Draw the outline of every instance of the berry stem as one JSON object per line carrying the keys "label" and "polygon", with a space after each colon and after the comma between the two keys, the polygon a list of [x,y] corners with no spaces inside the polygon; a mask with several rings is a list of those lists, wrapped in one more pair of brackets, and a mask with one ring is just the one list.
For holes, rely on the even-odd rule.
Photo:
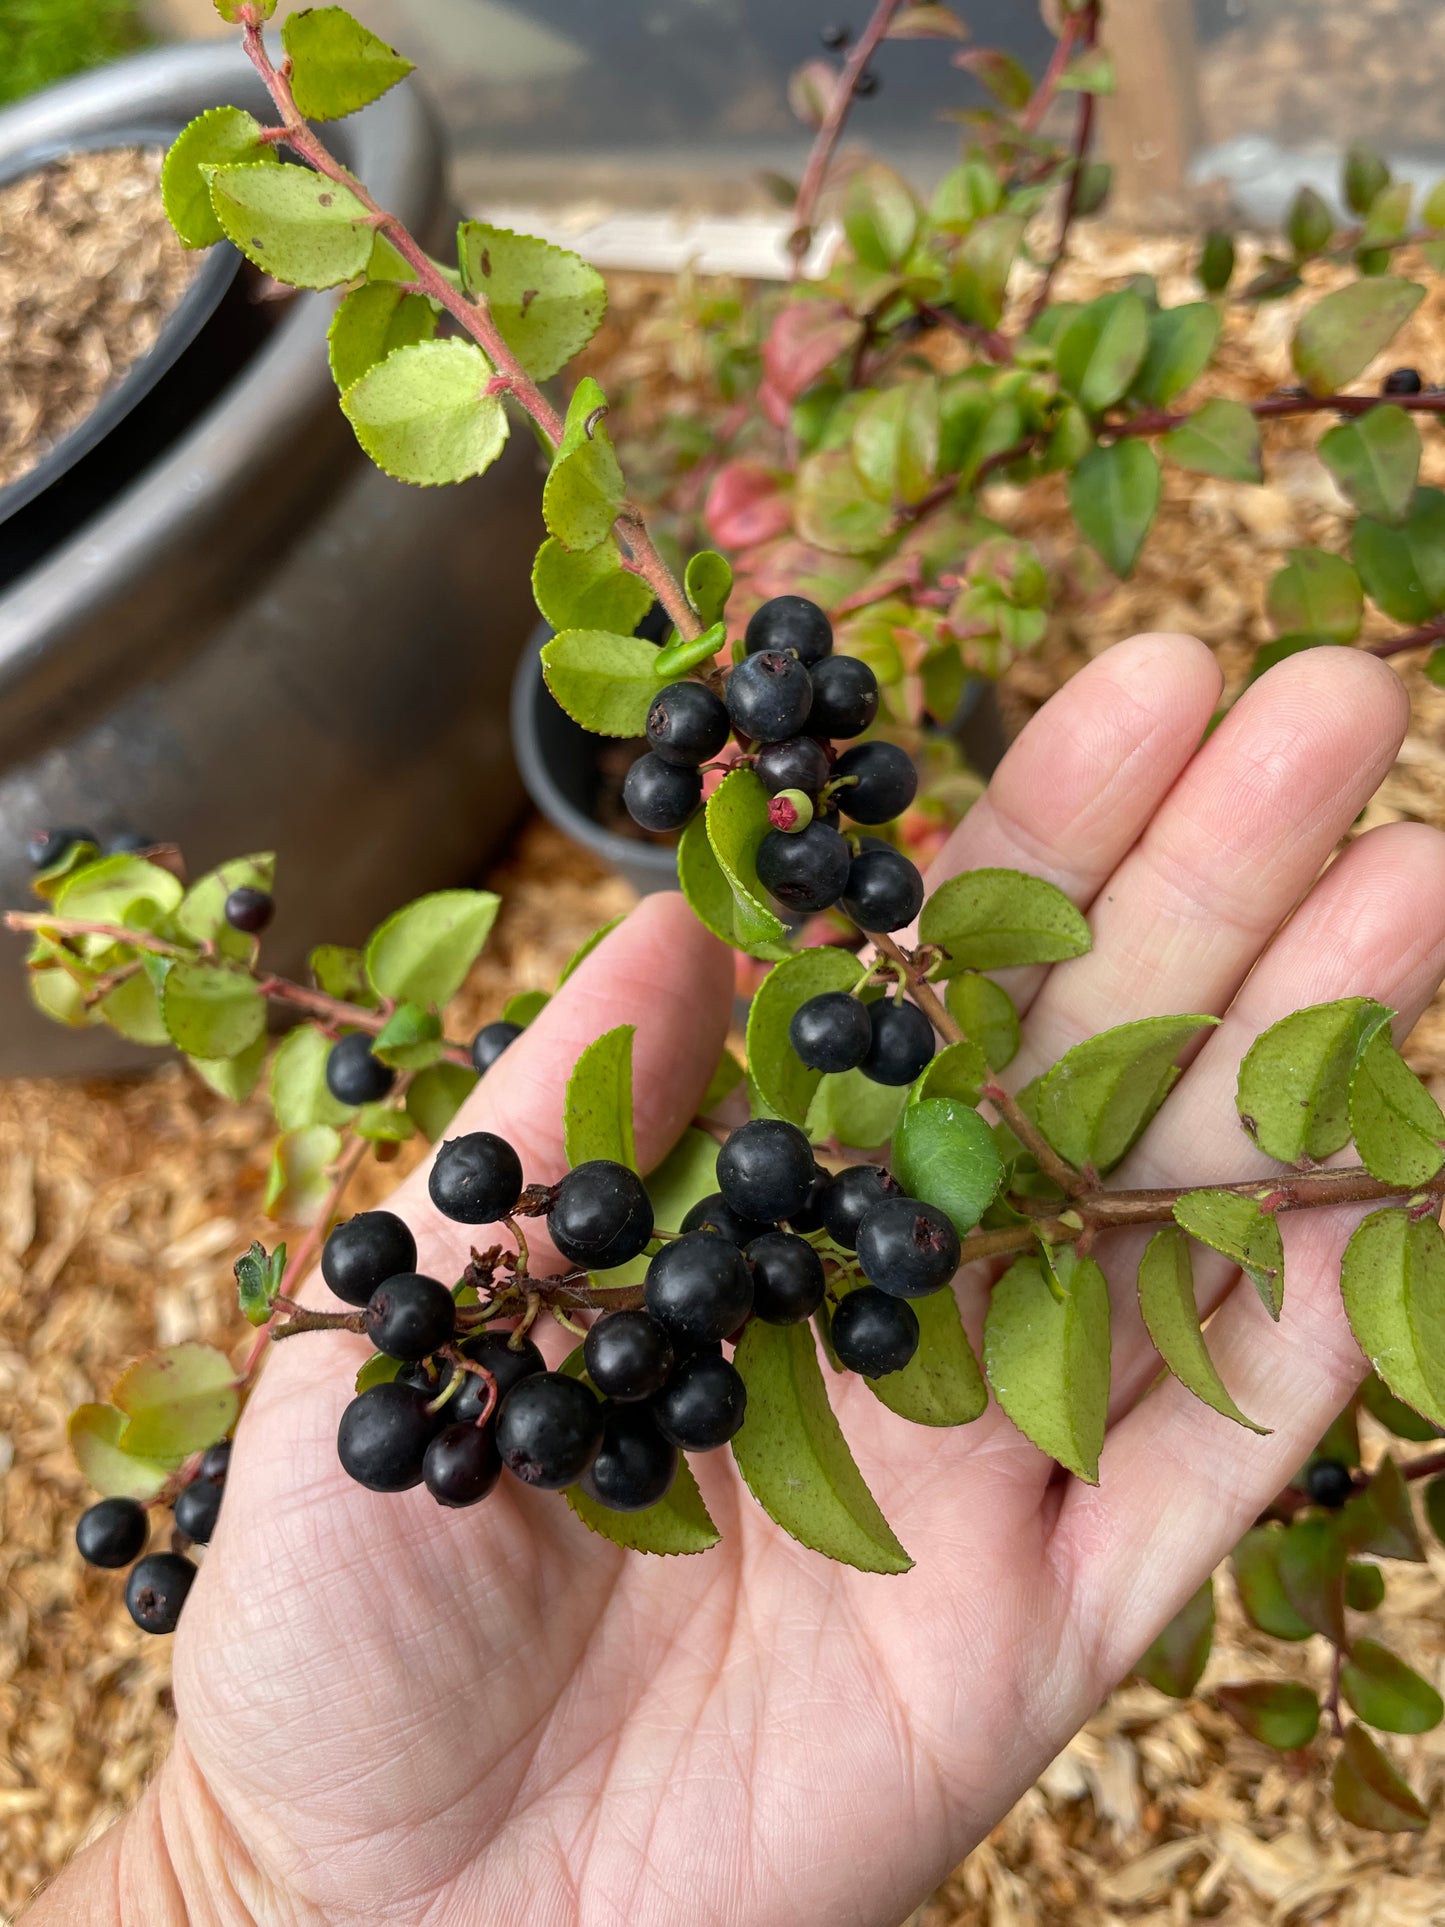
{"label": "berry stem", "polygon": [[7,911],[4,916],[5,927],[17,931],[34,931],[56,936],[97,935],[163,956],[184,959],[189,954],[184,948],[144,932],[131,930],[124,927],[89,920],[60,918],[44,912]]}
{"label": "berry stem", "polygon": [[[1032,325],[1048,305],[1054,278],[1066,255],[1070,233],[1076,214],[1082,174],[1092,139],[1096,95],[1086,89],[1080,93],[1059,230],[1054,249],[1030,305],[1026,326]],[[1096,44],[1099,21],[1099,0],[1092,0],[1082,13],[1069,16],[1053,52],[1046,74],[1021,118],[1021,127],[1026,134],[1034,132],[1052,103],[1060,81],[1076,47],[1086,52]]]}
{"label": "berry stem", "polygon": [[[335,1216],[345,1191],[365,1153],[367,1141],[355,1135],[338,1161],[330,1189],[317,1215],[288,1259],[282,1278],[281,1293],[291,1298],[314,1261]],[[249,1387],[265,1354],[277,1317],[272,1318],[257,1334],[243,1367],[241,1377],[242,1387]]]}
{"label": "berry stem", "polygon": [[437,1404],[437,1410],[460,1387],[462,1373],[466,1372],[481,1377],[487,1385],[487,1395],[482,1409],[475,1422],[478,1427],[484,1425],[494,1413],[498,1400],[497,1384],[494,1375],[478,1362],[465,1356],[455,1344],[442,1346],[439,1355],[454,1366],[454,1378]]}
{"label": "berry stem", "polygon": [[840,135],[856,96],[858,84],[873,54],[887,33],[902,0],[877,0],[872,16],[845,61],[806,162],[794,206],[794,226],[788,242],[791,259],[790,278],[795,281],[801,276],[803,264],[814,235],[818,204]]}
{"label": "berry stem", "polygon": [[280,1323],[273,1322],[266,1330],[268,1341],[278,1341],[303,1332],[327,1330],[346,1330],[362,1334],[365,1329],[364,1314],[359,1311],[349,1313],[341,1312],[314,1311],[297,1307]]}
{"label": "berry stem", "polygon": [[1344,1648],[1338,1644],[1333,1644],[1328,1689],[1321,1703],[1321,1714],[1328,1718],[1331,1735],[1338,1740],[1344,1737],[1344,1727],[1341,1712],[1342,1669],[1345,1656]]}
{"label": "berry stem", "polygon": [[[258,977],[258,989],[269,999],[302,1009],[332,1025],[347,1025],[376,1036],[384,1029],[392,1013],[386,1008],[376,1010],[344,1001],[279,976],[269,975]],[[443,1053],[445,1060],[468,1069],[473,1068],[470,1053],[463,1044],[447,1042]]]}

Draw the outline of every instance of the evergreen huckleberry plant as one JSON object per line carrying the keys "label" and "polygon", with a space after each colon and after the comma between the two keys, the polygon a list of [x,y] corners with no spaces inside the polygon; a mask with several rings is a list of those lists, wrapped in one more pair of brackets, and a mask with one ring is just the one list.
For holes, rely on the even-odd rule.
{"label": "evergreen huckleberry plant", "polygon": [[[340,288],[329,348],[342,408],[369,456],[403,482],[440,486],[482,472],[525,416],[549,453],[535,599],[554,631],[542,658],[556,700],[599,737],[646,738],[625,801],[648,830],[677,829],[680,885],[706,928],[769,968],[750,1004],[745,1067],[725,1054],[698,1121],[654,1171],[635,1169],[630,1026],[591,1041],[567,1085],[567,1175],[542,1184],[499,1134],[446,1135],[460,1104],[547,1001],[527,992],[469,1041],[448,1038],[442,1016],[488,938],[498,899],[478,889],[436,891],[388,916],[360,949],[319,945],[303,985],[266,968],[275,858],[247,854],[191,882],[177,848],[54,827],[29,843],[41,910],[18,914],[35,1002],[53,1018],[179,1049],[213,1090],[240,1101],[264,1082],[278,1128],[265,1206],[307,1227],[294,1252],[255,1244],[234,1265],[241,1312],[259,1334],[240,1372],[219,1348],[188,1341],[139,1360],[69,1421],[76,1459],[102,1495],[76,1527],[84,1558],[120,1570],[136,1624],[172,1632],[221,1507],[235,1422],[271,1342],[338,1328],[372,1339],[336,1440],[345,1471],[379,1495],[422,1486],[445,1509],[482,1503],[503,1478],[557,1492],[590,1529],[641,1553],[702,1553],[718,1536],[687,1460],[729,1445],[746,1484],[784,1532],[870,1572],[901,1573],[913,1563],[866,1489],[829,1404],[829,1373],[854,1371],[903,1423],[966,1426],[994,1395],[1017,1427],[1078,1480],[1096,1481],[1110,1391],[1109,1293],[1095,1251],[1113,1232],[1147,1226],[1138,1303],[1163,1365],[1219,1416],[1250,1427],[1212,1362],[1194,1297],[1194,1251],[1224,1254],[1278,1319],[1285,1289],[1281,1212],[1369,1204],[1341,1264],[1343,1305],[1374,1374],[1233,1556],[1244,1611],[1270,1635],[1331,1642],[1331,1691],[1263,1680],[1218,1695],[1255,1738],[1296,1749],[1328,1720],[1340,1812],[1383,1829],[1423,1826],[1424,1809],[1364,1728],[1420,1732],[1443,1717],[1435,1689],[1347,1620],[1380,1604],[1379,1558],[1423,1558],[1409,1483],[1426,1477],[1425,1514],[1445,1534],[1445,1450],[1361,1470],[1356,1409],[1408,1442],[1444,1438],[1445,1116],[1394,1047],[1388,1008],[1361,996],[1295,1011],[1256,1038],[1238,1073],[1238,1122],[1264,1177],[1206,1170],[1188,1187],[1131,1192],[1107,1182],[1158,1111],[1209,1015],[1152,1016],[1089,1036],[1017,1093],[1001,1080],[1018,1047],[1019,1015],[992,972],[1084,955],[1090,926],[1052,883],[1003,868],[959,874],[928,895],[897,818],[948,799],[947,724],[971,675],[992,674],[1042,636],[1051,587],[1037,554],[987,520],[987,483],[1062,469],[1081,536],[1121,575],[1139,554],[1160,496],[1160,457],[1194,473],[1259,480],[1266,424],[1302,412],[1336,417],[1318,451],[1356,513],[1344,555],[1296,550],[1269,591],[1278,638],[1259,659],[1357,638],[1366,598],[1404,627],[1378,654],[1445,639],[1444,495],[1418,486],[1419,418],[1445,410],[1445,396],[1402,367],[1376,392],[1348,391],[1424,295],[1394,264],[1405,243],[1445,266],[1445,183],[1410,224],[1410,189],[1363,149],[1346,158],[1347,228],[1305,189],[1244,301],[1290,292],[1317,258],[1360,270],[1302,313],[1291,350],[1301,385],[1262,400],[1175,405],[1211,363],[1236,262],[1227,234],[1206,237],[1199,299],[1169,308],[1137,281],[1085,304],[1052,298],[1073,223],[1103,203],[1108,171],[1089,156],[1094,99],[1112,85],[1095,0],[1059,0],[1056,52],[1038,86],[1004,54],[953,55],[995,97],[926,208],[890,169],[854,170],[841,200],[845,241],[824,278],[715,317],[718,392],[757,403],[715,462],[707,514],[724,543],[671,568],[626,485],[599,383],[584,377],[560,413],[546,390],[603,318],[603,280],[567,250],[474,220],[460,224],[455,259],[434,259],[332,155],[314,126],[361,109],[411,66],[337,6],[289,15],[278,67],[262,33],[269,0],[219,0],[276,107],[273,125],[221,104],[183,130],[163,169],[166,210],[187,247],[229,239],[268,274],[300,288]],[[948,7],[879,0],[860,36],[832,28],[792,94],[820,131],[795,198],[794,260],[808,252],[842,124],[887,38],[965,39]],[[436,1143],[430,1201],[474,1240],[460,1269],[420,1274],[413,1234],[388,1211],[342,1214],[355,1170],[415,1136]],[[1214,1604],[1208,1583],[1139,1663],[1165,1692],[1191,1693],[1208,1656]],[[963,1263],[996,1270],[978,1360],[949,1287]],[[580,1339],[556,1372],[529,1335],[548,1316]],[[303,1309],[292,1291],[317,1256],[337,1309]],[[525,1226],[541,1219],[565,1266],[536,1272]],[[172,1508],[172,1548],[148,1554],[147,1506]],[[1062,93],[1078,97],[1067,145],[1041,131]],[[827,915],[828,940],[798,944],[793,914]],[[752,1117],[730,1132],[711,1113],[743,1092]],[[272,1005],[304,1019],[269,1046]]]}

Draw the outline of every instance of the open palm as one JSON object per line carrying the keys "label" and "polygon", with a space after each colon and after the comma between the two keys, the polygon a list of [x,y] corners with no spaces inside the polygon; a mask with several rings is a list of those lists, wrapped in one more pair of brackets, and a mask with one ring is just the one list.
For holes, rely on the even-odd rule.
{"label": "open palm", "polygon": [[[350,1338],[296,1339],[272,1359],[242,1425],[222,1523],[176,1640],[178,1740],[143,1822],[192,1921],[469,1924],[891,1927],[1004,1812],[1295,1469],[1364,1370],[1339,1308],[1337,1257],[1358,1212],[1311,1212],[1284,1223],[1290,1291],[1277,1329],[1224,1263],[1198,1272],[1216,1362],[1244,1409],[1275,1430],[1263,1439],[1231,1426],[1158,1372],[1132,1296],[1137,1244],[1104,1245],[1115,1300],[1113,1411],[1097,1489],[1063,1476],[992,1407],[973,1426],[940,1432],[907,1426],[849,1378],[831,1388],[856,1458],[917,1566],[904,1578],[860,1575],[797,1547],[753,1505],[724,1452],[692,1461],[724,1543],[691,1559],[629,1556],[589,1533],[559,1500],[504,1482],[485,1506],[442,1513],[422,1490],[381,1499],[347,1482],[335,1459],[335,1430],[363,1344]],[[1256,1032],[1296,1006],[1358,992],[1385,1000],[1407,1030],[1445,969],[1445,837],[1413,825],[1373,831],[1319,870],[1390,764],[1407,716],[1398,681],[1365,654],[1317,651],[1277,666],[1200,745],[1220,687],[1210,654],[1188,638],[1144,637],[1116,648],[1073,681],[1024,733],[931,878],[984,864],[1025,868],[1057,882],[1090,914],[1092,954],[1009,982],[1027,1019],[1011,1082],[1023,1083],[1083,1036],[1135,1017],[1196,1010],[1224,1015],[1117,1181],[1152,1185],[1248,1176],[1252,1155],[1233,1118],[1234,1071]],[[635,1023],[639,1155],[657,1162],[689,1120],[719,1053],[730,1010],[731,963],[674,896],[649,899],[589,960],[482,1084],[456,1128],[495,1127],[518,1145],[530,1180],[561,1175],[564,1079],[582,1046],[611,1025]],[[422,1269],[455,1276],[467,1236],[434,1214],[416,1177],[393,1200],[418,1231]],[[988,1277],[959,1279],[965,1322],[977,1341]]]}

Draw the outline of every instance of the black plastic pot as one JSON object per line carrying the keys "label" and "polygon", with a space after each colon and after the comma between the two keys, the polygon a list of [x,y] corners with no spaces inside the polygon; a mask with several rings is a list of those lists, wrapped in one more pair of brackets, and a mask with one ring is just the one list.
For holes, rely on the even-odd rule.
{"label": "black plastic pot", "polygon": [[[362,454],[338,408],[325,353],[334,294],[307,294],[256,304],[257,278],[244,268],[148,389],[4,526],[25,528],[31,549],[8,586],[0,579],[0,903],[26,903],[25,835],[48,824],[84,824],[103,836],[128,829],[182,844],[193,872],[246,850],[277,849],[280,912],[267,946],[279,969],[298,970],[315,941],[354,941],[408,896],[470,876],[507,831],[521,798],[507,733],[507,688],[530,622],[529,561],[540,535],[538,461],[521,433],[489,474],[456,488],[413,490],[378,473]],[[66,83],[0,113],[0,178],[14,157],[127,142],[140,127],[166,138],[208,106],[232,102],[265,116],[269,104],[240,48],[212,44],[164,49]],[[450,220],[438,134],[419,93],[405,85],[327,133],[345,162],[430,246],[443,244]],[[150,1059],[103,1028],[65,1035],[28,1005],[17,942],[0,953],[0,1072],[91,1070]]]}

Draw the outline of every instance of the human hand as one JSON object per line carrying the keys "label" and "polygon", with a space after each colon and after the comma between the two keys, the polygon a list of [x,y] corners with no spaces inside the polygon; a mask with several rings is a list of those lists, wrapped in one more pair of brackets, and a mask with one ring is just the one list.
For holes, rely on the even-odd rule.
{"label": "human hand", "polygon": [[[1113,1406],[1098,1488],[1067,1478],[991,1408],[954,1432],[906,1427],[849,1377],[831,1387],[859,1465],[918,1565],[903,1578],[864,1575],[799,1548],[753,1506],[724,1453],[692,1461],[723,1544],[695,1559],[630,1556],[589,1533],[564,1505],[507,1481],[475,1511],[439,1512],[423,1490],[383,1499],[349,1483],[336,1461],[335,1430],[363,1344],[346,1338],[288,1343],[270,1361],[240,1428],[221,1524],[177,1634],[175,1753],[140,1810],[56,1885],[33,1919],[281,1923],[693,1927],[891,1927],[1003,1814],[1299,1465],[1365,1369],[1339,1307],[1338,1260],[1360,1209],[1296,1214],[1283,1222],[1290,1286],[1278,1328],[1225,1264],[1197,1269],[1215,1360],[1244,1409],[1275,1429],[1264,1439],[1231,1426],[1158,1372],[1133,1296],[1137,1242],[1101,1244],[1114,1295]],[[1145,637],[1117,647],[1078,676],[1028,727],[932,874],[999,864],[1048,876],[1088,911],[1096,944],[1090,956],[1010,980],[1027,1020],[1009,1084],[1021,1085],[1082,1037],[1131,1018],[1185,1010],[1225,1014],[1115,1181],[1126,1186],[1245,1176],[1257,1168],[1232,1114],[1236,1065],[1256,1033],[1295,1007],[1351,993],[1381,998],[1407,1031],[1445,970],[1445,837],[1413,824],[1370,832],[1317,874],[1393,759],[1408,713],[1398,680],[1364,653],[1321,649],[1279,664],[1201,744],[1220,686],[1212,657],[1187,638]],[[581,1048],[607,1027],[636,1023],[637,1136],[644,1165],[660,1159],[690,1117],[719,1054],[731,1001],[731,964],[676,897],[651,898],[602,945],[486,1078],[456,1128],[496,1128],[518,1146],[529,1180],[561,1175],[564,1080]],[[422,1268],[454,1276],[469,1240],[435,1214],[416,1176],[390,1202],[417,1229]],[[977,1266],[957,1284],[975,1343],[990,1277]]]}

